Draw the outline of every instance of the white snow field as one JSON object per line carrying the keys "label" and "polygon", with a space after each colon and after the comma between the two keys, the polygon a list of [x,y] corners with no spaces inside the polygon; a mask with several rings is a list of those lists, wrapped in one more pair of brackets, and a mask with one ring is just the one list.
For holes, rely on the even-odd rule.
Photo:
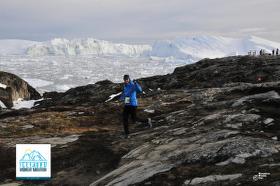
{"label": "white snow field", "polygon": [[132,78],[148,77],[157,74],[165,74],[173,72],[175,67],[183,64],[181,63],[171,62],[167,62],[160,60],[150,60],[149,58],[121,57],[109,56],[105,57],[89,56],[73,56],[69,57],[63,56],[37,56],[37,57],[22,55],[10,55],[8,56],[0,56],[0,71],[6,71],[17,75],[22,78],[41,93],[48,91],[56,91],[63,92],[71,88],[96,82],[102,80],[108,79],[114,82],[121,82],[124,74],[130,74]]}
{"label": "white snow field", "polygon": [[39,43],[39,42],[23,40],[19,40],[8,39],[4,40],[0,40],[0,55],[9,55],[18,54],[22,54],[26,53],[27,48],[28,48],[35,45]]}
{"label": "white snow field", "polygon": [[157,41],[150,45],[146,44],[143,45],[115,43],[91,38],[85,39],[75,39],[69,40],[61,38],[57,38],[50,41],[40,42],[21,40],[0,40],[0,71],[6,71],[18,75],[29,83],[41,93],[48,91],[57,91],[61,92],[77,86],[85,85],[106,79],[116,82],[121,82],[124,74],[130,74],[132,78],[137,78],[172,73],[175,67],[195,62],[203,58],[210,58],[223,57],[233,55],[245,55],[251,50],[257,50],[264,49],[268,52],[276,48],[280,48],[280,43],[267,40],[253,36],[249,36],[242,38],[233,38],[213,36],[198,36],[194,37],[186,37],[169,40]]}

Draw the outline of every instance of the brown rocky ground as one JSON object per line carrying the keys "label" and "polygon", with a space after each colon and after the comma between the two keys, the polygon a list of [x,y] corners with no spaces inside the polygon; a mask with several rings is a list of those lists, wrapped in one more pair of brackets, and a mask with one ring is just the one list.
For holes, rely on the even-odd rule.
{"label": "brown rocky ground", "polygon": [[[121,118],[122,105],[117,98],[106,102],[111,94],[115,94],[121,91],[122,86],[108,81],[99,82],[95,84],[75,88],[63,93],[48,93],[44,95],[47,99],[40,101],[34,109],[10,110],[0,112],[0,169],[0,183],[8,183],[15,182],[15,143],[52,143],[52,180],[44,182],[17,182],[21,184],[35,185],[174,185],[280,185],[280,145],[279,141],[280,133],[279,115],[280,99],[280,57],[251,57],[245,56],[209,60],[205,59],[195,64],[177,68],[172,74],[139,79],[140,84],[144,87],[145,94],[140,95],[138,113],[139,118],[152,118],[153,128],[147,128],[145,123],[130,124],[131,138],[123,140]],[[271,174],[262,180],[253,181],[253,176],[260,172]]]}

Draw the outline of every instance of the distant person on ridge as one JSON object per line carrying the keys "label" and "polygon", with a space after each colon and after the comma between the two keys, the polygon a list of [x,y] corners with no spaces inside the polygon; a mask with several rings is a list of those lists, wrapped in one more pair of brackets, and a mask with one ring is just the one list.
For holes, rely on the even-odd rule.
{"label": "distant person on ridge", "polygon": [[137,93],[141,93],[142,92],[142,88],[141,87],[135,80],[131,81],[129,75],[124,75],[123,79],[124,81],[124,88],[120,99],[125,102],[124,103],[123,118],[123,124],[124,128],[125,138],[128,138],[129,136],[128,121],[130,114],[134,124],[136,121],[136,111],[138,104],[137,97]]}
{"label": "distant person on ridge", "polygon": [[275,52],[274,48],[272,51],[272,55],[274,56]]}
{"label": "distant person on ridge", "polygon": [[277,47],[276,51],[276,55],[279,55],[279,49]]}

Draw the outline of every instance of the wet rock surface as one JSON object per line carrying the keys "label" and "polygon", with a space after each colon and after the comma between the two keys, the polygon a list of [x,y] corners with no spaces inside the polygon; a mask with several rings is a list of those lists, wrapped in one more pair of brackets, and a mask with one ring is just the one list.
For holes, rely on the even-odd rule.
{"label": "wet rock surface", "polygon": [[[278,140],[280,136],[280,85],[279,75],[280,65],[280,57],[249,57],[245,56],[209,60],[205,59],[195,64],[177,68],[174,73],[163,76],[157,76],[138,80],[143,87],[145,93],[139,96],[138,118],[150,118],[154,128],[147,128],[146,123],[130,124],[131,135],[129,139],[124,139],[122,133],[123,129],[121,121],[122,103],[118,101],[118,96],[109,99],[112,94],[117,95],[122,89],[122,84],[116,84],[109,81],[104,81],[91,85],[74,88],[64,93],[45,93],[46,99],[40,102],[33,109],[8,110],[0,114],[0,169],[0,184],[15,182],[15,144],[20,142],[29,143],[52,143],[52,180],[44,182],[16,182],[20,184],[63,185],[200,185],[208,186],[213,185],[279,185],[280,171],[280,144]],[[259,172],[271,174],[260,180],[253,179]]]}

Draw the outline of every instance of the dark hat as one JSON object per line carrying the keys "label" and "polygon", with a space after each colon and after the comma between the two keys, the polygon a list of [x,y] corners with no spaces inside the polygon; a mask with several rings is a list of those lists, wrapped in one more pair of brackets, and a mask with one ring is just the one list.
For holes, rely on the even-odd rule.
{"label": "dark hat", "polygon": [[127,74],[123,76],[123,79],[126,80],[130,79],[129,74],[128,76]]}

